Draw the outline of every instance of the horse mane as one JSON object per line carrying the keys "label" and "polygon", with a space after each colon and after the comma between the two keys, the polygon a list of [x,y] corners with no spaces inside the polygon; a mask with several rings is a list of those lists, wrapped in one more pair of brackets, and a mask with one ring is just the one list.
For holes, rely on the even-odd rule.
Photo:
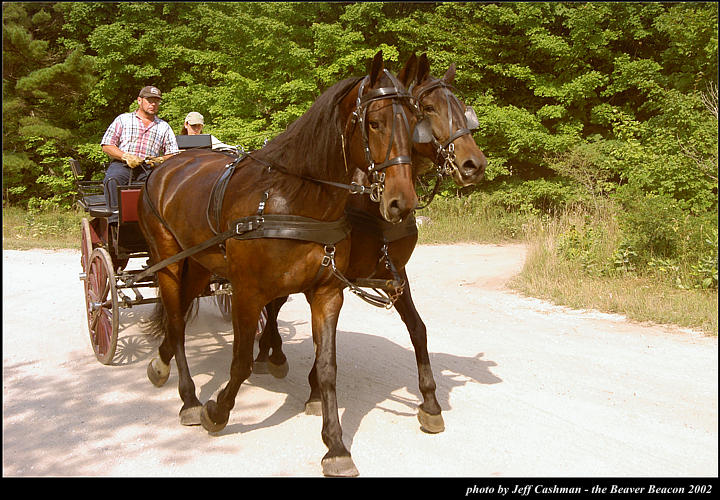
{"label": "horse mane", "polygon": [[341,136],[344,125],[341,121],[338,103],[349,93],[359,80],[358,78],[348,78],[337,83],[321,94],[304,114],[291,123],[286,130],[269,142],[260,150],[253,153],[253,157],[267,161],[289,172],[315,179],[338,180],[338,165],[342,165],[341,171],[345,174],[342,152]]}

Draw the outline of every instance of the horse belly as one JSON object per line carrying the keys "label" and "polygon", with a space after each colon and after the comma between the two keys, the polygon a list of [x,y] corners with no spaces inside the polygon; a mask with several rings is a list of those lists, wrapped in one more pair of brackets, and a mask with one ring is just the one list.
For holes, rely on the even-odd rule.
{"label": "horse belly", "polygon": [[[323,282],[329,278],[329,272],[321,273],[322,261],[325,254],[322,246],[316,243],[267,238],[254,240],[234,240],[227,245],[227,266],[226,277],[233,282],[233,287],[239,286],[247,293],[260,295],[268,302],[275,298],[302,292],[314,284]],[[336,255],[339,257],[343,251],[347,254],[347,245],[341,243],[336,246]],[[322,280],[318,281],[319,273]]]}

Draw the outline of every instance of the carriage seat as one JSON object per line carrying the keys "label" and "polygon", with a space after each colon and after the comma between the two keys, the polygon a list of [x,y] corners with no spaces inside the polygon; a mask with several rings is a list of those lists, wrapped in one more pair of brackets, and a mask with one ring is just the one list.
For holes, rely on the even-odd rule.
{"label": "carriage seat", "polygon": [[100,181],[85,180],[80,163],[76,160],[70,157],[69,162],[79,196],[77,203],[87,212],[93,217],[108,217],[117,212],[110,209],[106,204],[102,182]]}
{"label": "carriage seat", "polygon": [[99,205],[91,207],[87,210],[89,214],[93,217],[100,218],[108,218],[114,214],[118,214],[118,210],[112,210],[106,206],[103,199],[103,205]]}

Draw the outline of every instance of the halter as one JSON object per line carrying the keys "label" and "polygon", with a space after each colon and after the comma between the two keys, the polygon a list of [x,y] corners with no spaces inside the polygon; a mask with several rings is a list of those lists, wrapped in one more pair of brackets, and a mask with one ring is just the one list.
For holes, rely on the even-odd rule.
{"label": "halter", "polygon": [[448,118],[448,127],[450,131],[450,136],[442,144],[433,134],[430,140],[425,142],[432,142],[437,151],[437,156],[443,158],[443,166],[438,165],[438,174],[450,175],[458,168],[455,163],[454,142],[457,138],[467,134],[472,134],[472,130],[479,128],[479,122],[476,114],[472,107],[467,106],[464,113],[466,122],[464,127],[460,126],[457,130],[453,131],[453,127],[452,104],[454,103],[462,109],[462,104],[458,98],[448,89],[454,89],[453,87],[442,80],[438,79],[421,88],[416,98],[418,110],[422,115],[422,110],[420,104],[424,95],[440,87],[444,88],[447,106]]}
{"label": "halter", "polygon": [[[393,85],[392,87],[386,87],[370,90],[367,94],[363,94],[366,84],[370,81],[367,75],[361,82],[356,103],[356,108],[351,115],[351,119],[348,124],[354,127],[359,125],[361,130],[364,151],[371,179],[370,194],[370,199],[378,203],[384,190],[385,174],[383,170],[391,166],[405,163],[411,165],[411,157],[403,155],[390,158],[391,151],[395,136],[396,123],[400,115],[409,136],[410,132],[410,125],[400,100],[405,99],[412,102],[412,97],[402,85],[387,69],[383,69],[385,75],[389,78]],[[392,99],[393,117],[390,140],[384,161],[379,165],[375,164],[370,151],[366,125],[367,110],[370,103],[386,99]],[[342,136],[343,154],[345,154],[345,135],[343,132]]]}

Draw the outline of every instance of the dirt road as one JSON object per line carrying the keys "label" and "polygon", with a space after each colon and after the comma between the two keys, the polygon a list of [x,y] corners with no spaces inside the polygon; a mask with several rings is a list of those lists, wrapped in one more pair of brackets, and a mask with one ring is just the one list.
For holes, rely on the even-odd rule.
{"label": "dirt road", "polygon": [[[338,399],[345,438],[361,476],[588,477],[718,476],[718,342],[699,333],[666,327],[633,324],[618,316],[565,309],[503,289],[502,284],[522,267],[525,251],[521,246],[441,245],[418,247],[408,268],[415,302],[428,327],[429,349],[447,429],[434,436],[421,432],[416,417],[419,394],[413,350],[406,330],[397,313],[374,308],[347,293],[338,328]],[[241,389],[227,427],[218,435],[179,425],[176,366],[165,388],[152,387],[144,372],[157,343],[144,335],[138,326],[153,306],[139,306],[123,313],[116,365],[100,365],[92,354],[88,339],[78,251],[3,251],[3,476],[321,476],[320,461],[326,450],[320,438],[321,419],[303,413],[313,352],[307,303],[302,295],[293,295],[279,317],[291,373],[283,380],[255,373]],[[211,398],[227,381],[232,339],[231,328],[208,299],[204,299],[198,319],[188,328],[188,356],[201,401]]]}

